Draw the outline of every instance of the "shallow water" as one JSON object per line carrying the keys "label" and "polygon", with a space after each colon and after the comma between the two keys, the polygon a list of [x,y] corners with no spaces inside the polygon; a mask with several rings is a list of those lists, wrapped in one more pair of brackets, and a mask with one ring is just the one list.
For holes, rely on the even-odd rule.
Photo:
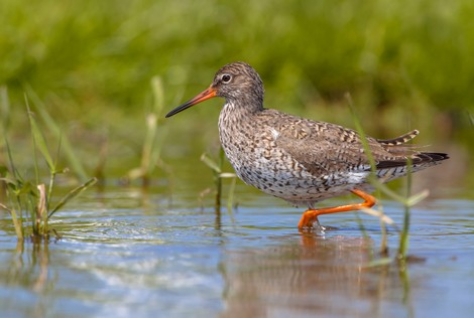
{"label": "shallow water", "polygon": [[[368,266],[371,261],[380,259],[378,252],[381,241],[380,223],[375,217],[359,214],[369,238],[363,237],[356,215],[351,213],[320,217],[322,224],[333,226],[324,233],[299,233],[295,227],[301,213],[300,209],[290,207],[282,201],[251,191],[248,186],[238,185],[240,206],[231,214],[216,215],[209,200],[204,200],[204,209],[200,209],[196,194],[184,192],[170,199],[159,187],[144,191],[138,188],[107,187],[103,192],[89,191],[53,218],[53,226],[64,238],[36,248],[29,242],[18,246],[8,215],[1,215],[0,224],[0,315],[5,316],[198,316],[462,316],[472,316],[474,309],[471,296],[474,286],[474,201],[463,199],[427,199],[412,210],[410,249],[411,260],[405,273],[396,264],[374,267]],[[398,203],[383,200],[384,210],[398,225],[402,225],[403,209]],[[389,229],[388,242],[391,256],[395,255],[399,236],[393,226]],[[352,199],[342,197],[323,203],[329,205]]]}

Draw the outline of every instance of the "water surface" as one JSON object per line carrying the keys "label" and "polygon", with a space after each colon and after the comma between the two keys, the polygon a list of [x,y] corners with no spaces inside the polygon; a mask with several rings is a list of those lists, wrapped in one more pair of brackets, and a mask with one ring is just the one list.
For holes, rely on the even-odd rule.
{"label": "water surface", "polygon": [[[90,190],[54,217],[53,226],[64,238],[37,247],[28,242],[23,245],[17,244],[9,217],[3,214],[0,223],[0,315],[5,316],[106,316],[124,317],[149,316],[314,316],[472,316],[474,308],[470,295],[474,288],[474,201],[467,199],[429,199],[412,209],[410,248],[411,259],[405,272],[396,264],[374,267],[368,265],[381,257],[378,253],[381,242],[380,223],[375,217],[351,213],[321,217],[321,222],[332,227],[325,232],[300,233],[296,228],[302,209],[290,207],[284,202],[253,191],[249,187],[238,184],[239,206],[232,214],[223,211],[220,216],[215,214],[211,199],[204,199],[201,209],[196,192],[185,191],[165,196],[161,185],[146,191],[131,187],[107,187],[101,192]],[[384,200],[384,211],[400,226],[403,219],[403,208],[396,202]],[[398,246],[399,234],[392,226],[388,235],[389,254],[393,257]],[[342,197],[323,203],[331,206],[355,198]],[[361,219],[368,237],[361,232],[357,217]]]}

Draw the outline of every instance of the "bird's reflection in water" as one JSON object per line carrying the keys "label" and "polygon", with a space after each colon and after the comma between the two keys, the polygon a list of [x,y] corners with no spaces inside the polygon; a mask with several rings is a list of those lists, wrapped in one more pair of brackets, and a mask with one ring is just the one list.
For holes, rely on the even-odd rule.
{"label": "bird's reflection in water", "polygon": [[363,237],[351,238],[340,236],[325,238],[312,234],[301,234],[299,238],[285,239],[283,245],[271,247],[245,249],[228,252],[224,257],[221,268],[226,285],[224,296],[226,307],[221,316],[243,317],[320,316],[379,316],[383,314],[379,308],[386,287],[385,283],[389,277],[398,278],[397,272],[390,271],[389,267],[366,267],[374,248],[372,241]]}

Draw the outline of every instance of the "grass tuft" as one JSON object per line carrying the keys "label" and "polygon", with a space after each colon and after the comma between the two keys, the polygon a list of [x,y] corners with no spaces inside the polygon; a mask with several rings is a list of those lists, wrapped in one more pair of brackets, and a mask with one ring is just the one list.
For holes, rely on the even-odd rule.
{"label": "grass tuft", "polygon": [[[22,241],[26,238],[31,238],[34,243],[49,240],[52,231],[58,238],[57,232],[49,228],[49,221],[55,213],[84,190],[96,183],[97,179],[92,178],[70,191],[67,195],[60,199],[56,205],[52,206],[56,175],[68,172],[68,169],[59,168],[57,161],[50,153],[44,133],[29,105],[28,100],[25,95],[27,113],[31,132],[34,156],[34,177],[30,179],[25,178],[17,169],[7,137],[7,127],[2,125],[6,155],[8,159],[8,165],[0,166],[0,179],[5,191],[4,201],[0,204],[0,208],[6,211],[10,214],[18,241]],[[40,166],[36,152],[39,152],[49,171],[49,181],[47,185],[41,181]],[[42,109],[43,119],[47,118],[46,122],[49,129],[55,131],[58,127],[46,111]],[[56,132],[58,140],[63,140],[60,132]],[[3,105],[2,110],[7,109]]]}
{"label": "grass tuft", "polygon": [[227,211],[231,214],[233,210],[234,202],[235,202],[234,197],[235,188],[237,177],[235,173],[222,172],[222,170],[225,158],[224,151],[221,145],[219,149],[219,154],[217,162],[210,157],[204,152],[201,156],[201,160],[210,168],[213,173],[215,190],[215,201],[214,206],[216,214],[220,214],[221,210],[222,195],[223,189],[222,183],[223,179],[227,178],[231,178],[231,183],[229,188],[226,206],[227,207]]}
{"label": "grass tuft", "polygon": [[142,147],[141,160],[140,166],[129,171],[128,174],[128,178],[132,180],[142,178],[143,187],[149,185],[150,178],[156,166],[162,163],[160,156],[162,144],[157,142],[159,134],[164,134],[161,126],[159,126],[158,120],[161,116],[164,104],[164,92],[162,80],[159,76],[154,76],[151,81],[151,83],[154,99],[152,110],[146,115],[146,130],[144,142]]}

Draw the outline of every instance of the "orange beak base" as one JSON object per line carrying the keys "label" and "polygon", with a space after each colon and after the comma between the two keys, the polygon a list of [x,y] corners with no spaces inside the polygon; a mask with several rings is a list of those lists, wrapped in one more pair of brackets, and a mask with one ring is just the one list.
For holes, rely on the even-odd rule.
{"label": "orange beak base", "polygon": [[168,113],[165,117],[168,118],[195,105],[199,103],[217,96],[216,94],[217,94],[216,90],[212,86],[207,89],[196,96],[187,102],[177,107]]}

